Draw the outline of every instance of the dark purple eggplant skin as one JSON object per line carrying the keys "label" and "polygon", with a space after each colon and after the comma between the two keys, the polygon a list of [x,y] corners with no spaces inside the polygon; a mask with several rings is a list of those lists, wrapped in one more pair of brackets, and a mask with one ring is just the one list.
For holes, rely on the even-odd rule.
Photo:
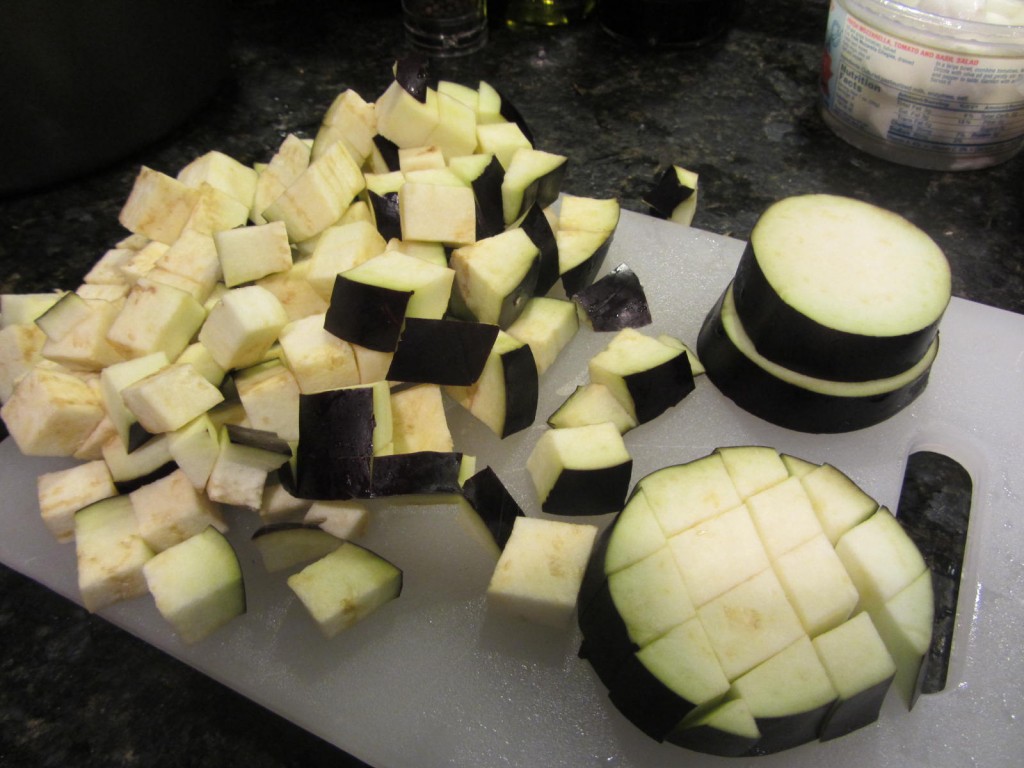
{"label": "dark purple eggplant skin", "polygon": [[619,711],[638,728],[651,738],[661,742],[673,731],[683,718],[697,706],[673,692],[643,665],[635,655],[631,654],[623,662],[609,688],[609,698]]}
{"label": "dark purple eggplant skin", "polygon": [[295,468],[294,490],[292,494],[297,498],[309,500],[344,500],[368,498],[372,484],[372,456],[352,456],[318,457],[308,455],[297,460]]}
{"label": "dark purple eggplant skin", "polygon": [[395,143],[383,136],[377,134],[372,138],[377,148],[389,171],[397,171],[401,169],[399,157],[399,148]]}
{"label": "dark purple eggplant skin", "polygon": [[149,472],[136,477],[120,479],[114,481],[114,485],[119,494],[126,494],[169,475],[178,469],[178,465],[174,461],[170,461],[156,468]]}
{"label": "dark purple eggplant skin", "polygon": [[146,444],[154,435],[146,430],[137,420],[133,420],[129,426],[128,435],[128,442],[126,449],[129,454]]}
{"label": "dark purple eggplant skin", "polygon": [[349,499],[358,497],[370,487],[374,426],[373,393],[370,388],[354,387],[300,395],[299,416],[299,438],[295,457],[294,476],[290,477],[288,472],[278,472],[283,485],[296,497],[316,500]]}
{"label": "dark purple eggplant skin", "polygon": [[292,453],[289,444],[275,433],[267,430],[262,430],[235,424],[226,424],[225,428],[231,443],[241,445],[291,458]]}
{"label": "dark purple eggplant skin", "polygon": [[840,737],[872,723],[878,719],[883,702],[894,677],[890,677],[846,700],[837,700],[827,713],[821,725],[818,736],[821,741],[825,741]]}
{"label": "dark purple eggplant skin", "polygon": [[501,357],[505,386],[505,419],[500,437],[504,438],[531,426],[536,418],[539,399],[539,375],[534,356],[529,346],[525,345],[505,352]]}
{"label": "dark purple eggplant skin", "polygon": [[543,209],[554,203],[559,197],[568,167],[567,159],[555,168],[531,182],[524,190],[519,210],[513,218],[515,220],[521,218],[531,207],[536,206]]}
{"label": "dark purple eggplant skin", "polygon": [[919,549],[932,574],[934,601],[934,619],[931,645],[924,659],[912,705],[920,694],[936,693],[945,689],[955,626],[963,563],[972,507],[973,481],[969,472],[953,458],[933,451],[916,451],[908,457],[897,509],[897,518]]}
{"label": "dark purple eggplant skin", "polygon": [[503,300],[498,320],[498,326],[503,329],[507,329],[522,313],[528,302],[536,293],[537,280],[540,270],[540,260],[537,256],[532,262],[528,270],[514,290],[509,293]]}
{"label": "dark purple eggplant skin", "polygon": [[431,70],[429,58],[416,54],[410,54],[397,59],[395,67],[395,79],[408,93],[421,102],[426,102],[428,88],[436,88],[437,80]]}
{"label": "dark purple eggplant skin", "polygon": [[632,472],[632,459],[619,464],[602,468],[585,470],[563,469],[554,485],[542,503],[542,510],[550,514],[568,516],[598,515],[621,511],[625,503]]}
{"label": "dark purple eggplant skin", "polygon": [[669,218],[677,206],[693,195],[694,190],[680,185],[674,167],[670,166],[662,172],[653,186],[642,198],[642,202],[648,206],[650,215],[663,219]]}
{"label": "dark purple eggplant skin", "polygon": [[583,637],[578,655],[589,663],[606,688],[612,688],[623,664],[640,648],[630,640],[627,629],[611,597],[607,581],[601,567],[601,579],[585,603],[581,603],[578,613],[578,621]]}
{"label": "dark purple eggplant skin", "polygon": [[402,235],[398,196],[398,192],[389,192],[382,194],[367,190],[367,200],[372,212],[376,229],[385,240],[400,239]]}
{"label": "dark purple eggplant skin", "polygon": [[559,280],[559,266],[557,242],[549,221],[542,208],[534,203],[527,211],[520,222],[519,226],[539,250],[539,268],[534,293],[540,296],[546,295]]}
{"label": "dark purple eggplant skin", "polygon": [[307,530],[318,531],[330,536],[318,524],[295,521],[280,521],[282,522],[269,523],[258,527],[252,534],[250,538],[254,540],[267,535],[271,535],[283,532],[298,530]]}
{"label": "dark purple eggplant skin", "polygon": [[615,233],[609,233],[608,237],[589,257],[560,275],[565,295],[571,298],[594,282],[603,265]]}
{"label": "dark purple eggplant skin", "polygon": [[639,278],[627,264],[621,264],[616,268],[576,294],[573,298],[585,312],[594,330],[600,332],[613,332],[628,328],[639,328],[652,324],[652,316],[645,292]]}
{"label": "dark purple eggplant skin", "polygon": [[396,348],[387,377],[389,381],[460,386],[468,386],[479,378],[500,329],[495,325],[451,319],[408,318]]}
{"label": "dark purple eggplant skin", "polygon": [[457,452],[418,451],[418,452],[395,454],[374,457],[372,463],[369,496],[373,498],[425,494],[462,494],[459,478],[464,454]]}
{"label": "dark purple eggplant skin", "polygon": [[505,230],[501,185],[505,174],[504,168],[495,156],[490,161],[482,173],[470,183],[475,196],[476,214],[476,239],[479,240],[499,234]]}
{"label": "dark purple eggplant skin", "polygon": [[463,496],[478,515],[492,536],[499,549],[504,549],[511,534],[516,518],[524,516],[524,512],[493,469],[489,465],[466,480],[462,488]]}
{"label": "dark purple eggplant skin", "polygon": [[745,754],[752,756],[762,756],[776,753],[818,740],[822,723],[833,705],[829,703],[805,712],[787,716],[772,718],[755,718],[761,735],[756,744]]}
{"label": "dark purple eggplant skin", "polygon": [[346,278],[342,273],[336,277],[324,324],[325,330],[343,340],[377,351],[390,352],[395,349],[401,332],[411,292],[363,283]]}
{"label": "dark purple eggplant skin", "polygon": [[665,741],[690,750],[723,757],[738,757],[750,754],[757,744],[757,738],[732,733],[715,728],[711,726],[702,725],[690,728],[680,728],[670,733],[665,737]]}
{"label": "dark purple eggplant skin", "polygon": [[688,355],[681,350],[678,355],[652,368],[624,376],[627,388],[633,400],[638,424],[643,424],[653,420],[670,408],[678,404],[696,388]]}
{"label": "dark purple eggplant skin", "polygon": [[786,303],[769,283],[760,266],[752,245],[748,242],[736,271],[733,286],[733,294],[737,315],[758,352],[766,358],[793,371],[819,378],[837,381],[866,381],[898,375],[915,365],[926,353],[938,333],[939,320],[913,333],[884,337],[866,336],[826,327],[805,316]]}
{"label": "dark purple eggplant skin", "polygon": [[709,380],[728,398],[744,410],[777,426],[806,433],[833,434],[850,432],[878,424],[910,405],[926,389],[929,371],[900,389],[883,395],[868,397],[839,397],[815,393],[783,382],[762,369],[743,355],[730,341],[721,322],[721,307],[725,297],[724,292],[706,317],[698,336],[697,355],[704,365]]}

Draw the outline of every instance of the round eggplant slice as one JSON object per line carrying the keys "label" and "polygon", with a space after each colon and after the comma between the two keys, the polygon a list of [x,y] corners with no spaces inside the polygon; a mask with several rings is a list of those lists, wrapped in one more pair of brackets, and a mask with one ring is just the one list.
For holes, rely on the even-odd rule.
{"label": "round eggplant slice", "polygon": [[844,433],[875,425],[895,415],[913,402],[926,388],[931,365],[938,351],[938,338],[934,338],[925,356],[909,369],[893,377],[857,382],[833,381],[812,377],[792,371],[761,356],[754,347],[737,315],[730,286],[708,314],[698,337],[697,352],[710,379],[721,392],[743,409],[778,426],[807,433]]}
{"label": "round eggplant slice", "polygon": [[951,295],[950,267],[942,251],[924,232],[896,214],[856,200],[830,195],[808,195],[788,198],[768,208],[756,224],[736,272],[734,283],[735,310],[759,355],[793,371],[833,381],[867,381],[900,375],[926,355],[938,331],[938,326]]}

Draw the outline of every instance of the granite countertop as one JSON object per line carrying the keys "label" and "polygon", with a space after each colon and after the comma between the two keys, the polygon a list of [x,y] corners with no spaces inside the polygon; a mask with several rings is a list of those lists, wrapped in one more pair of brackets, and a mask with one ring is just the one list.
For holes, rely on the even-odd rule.
{"label": "granite countertop", "polygon": [[[762,209],[780,197],[813,191],[843,194],[874,202],[906,216],[933,237],[950,257],[956,296],[1024,313],[1024,256],[1019,242],[1024,204],[1024,156],[985,171],[946,173],[910,169],[868,156],[833,136],[815,109],[819,64],[828,0],[768,0],[747,4],[728,36],[717,45],[691,52],[639,50],[612,40],[592,22],[568,29],[492,29],[490,43],[478,54],[439,64],[439,75],[467,82],[483,79],[496,84],[527,118],[541,148],[571,157],[565,191],[592,196],[617,196],[629,210],[645,211],[640,198],[661,169],[674,162],[700,172],[702,196],[694,226],[745,239]],[[358,764],[314,737],[6,568],[0,567],[0,766],[9,767],[169,766],[210,763],[222,768]],[[308,2],[301,5],[270,0],[235,0],[231,19],[230,74],[211,103],[164,140],[89,176],[0,200],[0,293],[76,287],[90,264],[124,235],[116,218],[141,164],[172,173],[197,155],[216,148],[248,163],[267,161],[288,131],[311,137],[333,96],[350,86],[370,100],[383,91],[403,43],[397,2]]]}

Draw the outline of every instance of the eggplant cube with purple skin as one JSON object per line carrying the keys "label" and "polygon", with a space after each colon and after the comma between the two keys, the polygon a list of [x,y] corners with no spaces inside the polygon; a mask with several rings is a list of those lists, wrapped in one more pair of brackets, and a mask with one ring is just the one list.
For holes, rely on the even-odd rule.
{"label": "eggplant cube with purple skin", "polygon": [[405,174],[400,170],[365,173],[366,187],[362,195],[369,206],[376,231],[386,240],[403,237],[402,230],[398,191],[405,183]]}
{"label": "eggplant cube with purple skin", "polygon": [[663,219],[687,226],[691,224],[696,211],[698,196],[698,174],[674,164],[663,171],[654,185],[642,199],[647,204],[651,215]]}
{"label": "eggplant cube with purple skin", "polygon": [[539,269],[539,249],[522,229],[515,228],[453,251],[450,262],[455,272],[456,300],[465,311],[466,318],[507,328],[522,312],[535,290]]}
{"label": "eggplant cube with purple skin", "polygon": [[484,239],[500,233],[505,229],[502,194],[502,183],[506,172],[493,154],[476,153],[452,158],[448,165],[449,169],[472,187],[476,205],[476,231],[477,239]]}
{"label": "eggplant cube with purple skin", "polygon": [[590,381],[606,385],[639,424],[648,422],[679,402],[695,388],[689,357],[684,347],[670,344],[631,328],[627,328],[618,332],[604,349],[588,362]]}
{"label": "eggplant cube with purple skin", "polygon": [[571,301],[554,297],[536,296],[529,300],[518,318],[507,329],[508,334],[529,346],[534,357],[539,375],[543,374],[555,361],[561,352],[579,331],[579,317],[575,306]]}
{"label": "eggplant cube with purple skin", "polygon": [[539,376],[536,363],[529,345],[500,330],[481,373],[470,385],[448,387],[447,391],[450,396],[498,436],[503,438],[529,427],[535,420],[539,394]]}
{"label": "eggplant cube with purple skin", "polygon": [[568,165],[568,157],[536,149],[523,147],[515,151],[510,158],[502,183],[503,216],[507,226],[518,220],[535,204],[541,208],[545,208],[555,202],[558,198]]}
{"label": "eggplant cube with purple skin", "polygon": [[337,276],[324,327],[339,338],[378,351],[395,351],[405,318],[441,319],[444,315],[450,301],[455,271],[394,250],[387,251]]}
{"label": "eggplant cube with purple skin", "polygon": [[611,421],[599,424],[568,428],[546,430],[537,441],[527,460],[526,465],[542,509],[550,514],[569,515],[593,515],[619,511],[625,504],[632,471],[632,459],[617,427]]}
{"label": "eggplant cube with purple skin", "polygon": [[485,366],[499,330],[497,325],[448,318],[436,319],[408,318],[386,373],[386,379],[395,382],[436,384],[440,385],[467,386],[478,379]]}

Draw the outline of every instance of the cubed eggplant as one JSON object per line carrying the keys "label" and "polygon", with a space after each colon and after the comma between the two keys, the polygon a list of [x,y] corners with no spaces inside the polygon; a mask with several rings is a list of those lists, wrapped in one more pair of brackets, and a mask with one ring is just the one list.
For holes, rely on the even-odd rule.
{"label": "cubed eggplant", "polygon": [[641,199],[648,207],[650,215],[685,225],[690,225],[696,210],[698,175],[677,165],[673,165],[665,169],[659,176],[653,187]]}
{"label": "cubed eggplant", "polygon": [[437,80],[431,71],[430,62],[427,57],[414,54],[409,54],[400,58],[395,62],[394,71],[395,80],[411,95],[421,102],[425,101],[427,90],[437,86]]}
{"label": "cubed eggplant", "polygon": [[593,515],[620,511],[624,506],[631,478],[632,460],[617,428],[610,423],[578,427],[546,430],[539,438],[527,460],[527,468],[544,512],[562,515]]}
{"label": "cubed eggplant", "polygon": [[652,323],[650,308],[641,282],[633,270],[625,264],[620,265],[573,296],[573,300],[584,310],[594,330],[602,332],[616,331],[626,328],[640,328]]}
{"label": "cubed eggplant", "polygon": [[487,466],[470,477],[463,484],[463,494],[466,500],[483,522],[492,536],[499,549],[503,548],[510,535],[516,518],[524,514],[523,510],[491,467]]}
{"label": "cubed eggplant", "polygon": [[460,479],[463,463],[463,454],[458,452],[418,451],[411,453],[392,454],[374,457],[371,470],[371,485],[368,497],[384,497],[418,495],[462,494]]}
{"label": "cubed eggplant", "polygon": [[499,330],[497,325],[448,319],[409,318],[406,322],[388,373],[388,379],[392,381],[464,386],[471,384],[480,376]]}
{"label": "cubed eggplant", "polygon": [[389,352],[395,349],[412,291],[365,283],[346,278],[342,273],[336,279],[324,324],[325,330],[344,340],[376,351]]}
{"label": "cubed eggplant", "polygon": [[593,357],[588,364],[591,381],[607,386],[639,424],[647,423],[682,401],[695,387],[689,356],[681,346],[669,345],[630,327],[618,332],[603,350]]}
{"label": "cubed eggplant", "polygon": [[535,295],[545,296],[558,281],[559,277],[559,269],[558,248],[554,232],[550,220],[541,207],[535,204],[526,211],[518,226],[526,233],[539,251],[539,267],[536,285],[534,291]]}

